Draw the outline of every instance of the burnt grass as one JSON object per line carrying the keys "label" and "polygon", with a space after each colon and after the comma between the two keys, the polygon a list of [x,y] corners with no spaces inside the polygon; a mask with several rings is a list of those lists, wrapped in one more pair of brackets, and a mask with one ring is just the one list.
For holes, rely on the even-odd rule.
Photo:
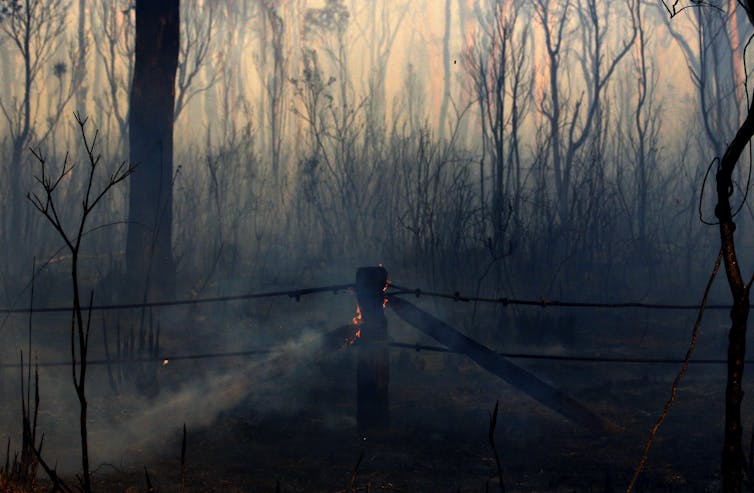
{"label": "burnt grass", "polygon": [[[263,373],[263,364],[241,373],[250,380],[230,382],[243,395],[201,425],[188,422],[185,492],[298,492],[379,491],[424,492],[499,491],[494,456],[487,439],[490,413],[498,400],[500,404],[496,435],[507,492],[624,492],[637,463],[650,429],[660,414],[680,364],[589,364],[581,362],[514,360],[519,364],[580,400],[598,414],[618,425],[619,433],[604,437],[570,422],[479,367],[463,355],[403,349],[390,350],[390,428],[363,434],[356,425],[356,347],[336,347],[323,349],[316,358],[284,360],[286,366],[307,365],[317,368],[292,378],[296,385],[284,391],[276,382],[279,372]],[[720,365],[691,365],[670,415],[653,444],[646,469],[637,486],[638,492],[717,491],[721,447],[725,369]],[[534,325],[519,321],[529,332],[504,337],[463,325],[466,315],[428,306],[467,334],[498,350],[521,352],[681,357],[686,348],[691,316],[654,317],[649,322],[609,315],[540,319]],[[145,492],[145,466],[157,492],[180,492],[181,417],[167,413],[137,433],[152,439],[150,447],[124,441],[119,459],[93,460],[94,486],[97,491]],[[107,389],[104,367],[92,367],[92,448],[108,441],[117,422],[158,406],[166,390],[187,388],[209,368],[220,375],[242,364],[237,360],[209,362],[176,362],[158,371],[161,392],[144,400],[146,407],[130,406],[132,398],[127,390],[114,397]],[[78,442],[54,430],[67,427],[75,432],[75,422],[60,410],[73,403],[60,401],[69,384],[67,370],[42,370],[41,432],[49,432],[48,455],[76,459]],[[189,312],[181,322],[163,324],[163,351],[171,354],[219,350],[217,319]],[[301,330],[291,322],[311,310],[311,305],[287,303],[282,320],[256,319],[252,338],[267,341]],[[712,315],[704,326],[695,358],[719,357],[724,347],[723,315]],[[347,299],[309,318],[309,330],[326,331],[334,320],[349,320],[354,300]],[[400,341],[432,343],[391,318],[391,336]],[[746,451],[754,410],[749,398],[744,400]],[[282,313],[274,302],[266,313]],[[103,420],[102,409],[117,417]],[[190,332],[184,328],[188,318],[194,323]],[[54,356],[41,352],[40,361]],[[59,395],[49,389],[64,388]]]}
{"label": "burnt grass", "polygon": [[[581,429],[469,364],[451,361],[460,357],[441,355],[398,357],[393,371],[403,370],[405,378],[394,377],[391,395],[391,429],[366,435],[359,432],[352,418],[355,414],[352,384],[314,390],[308,407],[283,416],[257,413],[253,404],[244,402],[217,417],[212,424],[189,432],[187,491],[276,491],[307,492],[348,491],[359,455],[364,454],[353,485],[371,491],[486,491],[488,480],[492,492],[497,490],[494,459],[487,441],[489,413],[497,396],[501,403],[497,437],[508,491],[549,492],[620,491],[626,488],[649,430],[669,393],[670,378],[643,378],[591,385],[588,381],[573,394],[623,428],[617,437],[601,437]],[[715,491],[721,446],[722,372],[711,375],[693,375],[694,385],[685,385],[674,412],[657,439],[637,491]],[[178,491],[180,436],[175,432],[148,466],[159,491]],[[138,468],[108,473],[106,467],[98,482],[106,490],[123,491],[144,485],[143,471]],[[584,373],[574,366],[562,373]]]}
{"label": "burnt grass", "polygon": [[[459,385],[447,385],[445,372],[438,370],[391,394],[396,402],[392,408],[393,430],[365,437],[355,429],[333,430],[324,425],[324,416],[310,411],[283,421],[270,417],[251,425],[243,416],[230,416],[215,429],[200,433],[198,447],[217,460],[207,460],[206,467],[224,467],[240,476],[259,478],[250,488],[275,486],[270,479],[279,478],[287,491],[334,491],[348,484],[356,460],[363,449],[365,456],[359,469],[357,484],[394,488],[401,491],[484,491],[487,480],[496,476],[493,456],[486,439],[490,399],[484,399],[485,376],[470,368],[462,374],[472,382]],[[594,389],[591,396],[580,396],[625,425],[638,425],[639,433],[610,440],[581,430],[526,398],[509,391],[501,392],[502,409],[497,437],[503,459],[506,483],[509,491],[602,491],[622,488],[638,457],[648,420],[632,420],[613,407],[619,399],[607,389]],[[669,433],[686,436],[660,439],[642,489],[649,488],[653,491],[702,491],[713,479],[719,445],[713,435],[704,429],[676,426]],[[659,401],[664,397],[666,386],[635,381]],[[449,394],[440,397],[427,386],[434,383]],[[628,396],[622,404],[626,406],[637,401]],[[611,406],[599,400],[611,397]],[[212,439],[225,434],[227,440]]]}

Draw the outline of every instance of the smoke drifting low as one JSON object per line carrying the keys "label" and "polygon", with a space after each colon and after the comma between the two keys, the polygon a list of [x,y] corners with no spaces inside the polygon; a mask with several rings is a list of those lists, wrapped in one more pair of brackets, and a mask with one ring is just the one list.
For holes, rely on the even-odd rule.
{"label": "smoke drifting low", "polygon": [[[165,444],[174,442],[183,423],[192,431],[213,425],[218,418],[228,413],[246,417],[250,420],[273,414],[278,417],[292,417],[305,409],[322,408],[311,400],[311,390],[327,380],[321,372],[323,361],[344,357],[319,331],[306,329],[269,348],[272,352],[266,355],[237,358],[225,364],[193,365],[189,360],[149,364],[159,367],[157,377],[160,382],[181,381],[175,385],[163,383],[157,396],[148,398],[127,390],[115,396],[100,374],[93,377],[90,386],[90,448],[93,465],[108,463],[123,466],[136,466],[146,463],[160,455],[173,455]],[[41,369],[40,374],[41,401],[39,431],[45,434],[44,457],[52,464],[57,463],[62,474],[74,474],[80,469],[77,404],[72,398],[73,391],[69,381],[61,377],[67,370],[51,372]],[[338,414],[334,409],[326,412],[326,423],[353,426],[353,417]],[[349,363],[339,364],[344,370],[343,389],[353,387],[353,377],[348,372]],[[90,371],[105,372],[104,367],[91,367]],[[174,378],[184,372],[188,374],[188,378]]]}

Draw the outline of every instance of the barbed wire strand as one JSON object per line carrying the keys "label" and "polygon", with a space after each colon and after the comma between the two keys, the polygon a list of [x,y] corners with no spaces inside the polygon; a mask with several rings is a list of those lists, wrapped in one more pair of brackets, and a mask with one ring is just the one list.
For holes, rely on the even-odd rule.
{"label": "barbed wire strand", "polygon": [[[281,351],[270,349],[256,349],[243,351],[226,352],[203,353],[180,355],[166,355],[158,358],[150,357],[127,359],[96,359],[87,361],[87,365],[98,366],[109,365],[144,363],[153,363],[167,366],[170,362],[177,361],[209,359],[217,359],[249,356],[264,355],[276,353]],[[35,364],[40,368],[51,367],[71,366],[71,361],[53,361],[51,362],[39,362]],[[1,369],[21,368],[21,363],[7,363],[5,364],[0,364]]]}
{"label": "barbed wire strand", "polygon": [[[570,362],[599,363],[642,364],[680,364],[684,363],[684,359],[677,358],[653,357],[609,356],[574,355],[562,355],[535,353],[514,352],[497,352],[501,356],[512,359],[547,360]],[[420,344],[415,344],[399,342],[392,342],[388,344],[392,347],[414,350],[417,352],[426,351],[430,352],[459,353],[444,347]],[[707,358],[703,359],[690,360],[688,363],[698,365],[719,365],[726,364],[727,360],[723,358]],[[747,359],[746,363],[754,364],[754,359]]]}
{"label": "barbed wire strand", "polygon": [[[389,287],[395,290],[388,293],[389,296],[412,294],[418,298],[423,296],[450,300],[458,302],[474,302],[541,307],[621,309],[686,310],[700,310],[701,304],[671,304],[639,302],[618,302],[568,301],[542,298],[538,299],[525,299],[501,297],[466,296],[457,291],[452,293],[429,291],[418,288],[411,289],[390,282]],[[337,294],[345,293],[354,288],[354,283],[309,288],[249,293],[223,296],[114,304],[103,304],[91,306],[93,311],[119,310],[217,303],[279,297],[288,297],[300,301],[301,297],[311,294],[326,292]],[[65,306],[35,307],[30,313],[68,313],[73,308]],[[29,314],[30,310],[26,308],[0,307],[0,314]],[[705,308],[709,310],[730,310],[731,304],[708,304]]]}
{"label": "barbed wire strand", "polygon": [[[670,358],[645,358],[624,356],[561,355],[538,353],[510,352],[498,352],[499,355],[510,359],[545,360],[581,363],[630,364],[675,364],[684,363],[684,359]],[[174,361],[213,359],[219,359],[276,354],[284,352],[283,350],[267,348],[260,348],[251,350],[228,352],[218,352],[177,355],[166,355],[157,357],[126,359],[96,359],[87,361],[87,365],[98,366],[114,364],[152,363],[166,365]],[[409,350],[458,354],[458,352],[444,347],[428,345],[417,343],[393,342],[388,343],[389,347]],[[699,365],[722,365],[727,363],[727,359],[698,359],[689,361],[690,364]],[[69,366],[71,361],[53,361],[51,362],[39,362],[39,368]],[[21,368],[21,363],[0,364],[0,369],[6,369]],[[754,364],[754,360],[745,360],[749,364]]]}
{"label": "barbed wire strand", "polygon": [[[300,301],[301,297],[312,294],[326,292],[337,294],[343,293],[353,288],[354,284],[340,284],[327,286],[279,291],[260,292],[235,295],[160,301],[154,301],[143,303],[131,303],[100,305],[93,305],[90,310],[97,311],[147,308],[154,307],[164,307],[238,301],[254,299],[280,297],[288,297]],[[62,306],[40,307],[32,309],[30,313],[45,313],[70,312],[73,308]],[[0,308],[0,314],[30,314],[29,308]]]}
{"label": "barbed wire strand", "polygon": [[[458,302],[476,302],[501,304],[505,306],[510,305],[517,305],[532,306],[544,308],[549,307],[580,308],[623,309],[632,308],[662,310],[698,310],[703,307],[698,304],[672,304],[637,302],[596,302],[588,301],[582,302],[574,301],[552,300],[543,298],[539,299],[524,299],[501,297],[497,298],[472,296],[466,296],[457,291],[453,293],[426,291],[418,288],[411,289],[390,283],[390,287],[398,290],[387,293],[391,296],[412,294],[418,298],[423,296],[436,298],[447,299]],[[730,310],[732,305],[726,304],[707,304],[705,310]]]}

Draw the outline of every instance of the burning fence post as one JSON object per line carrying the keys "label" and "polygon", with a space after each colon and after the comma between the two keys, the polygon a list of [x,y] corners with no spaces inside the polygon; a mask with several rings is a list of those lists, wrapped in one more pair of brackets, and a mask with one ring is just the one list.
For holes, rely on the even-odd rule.
{"label": "burning fence post", "polygon": [[359,353],[357,371],[357,415],[358,425],[361,430],[367,430],[387,426],[389,421],[389,406],[388,393],[389,371],[387,321],[384,312],[384,291],[387,281],[387,271],[382,267],[361,267],[356,272],[356,293],[362,319],[360,323]]}

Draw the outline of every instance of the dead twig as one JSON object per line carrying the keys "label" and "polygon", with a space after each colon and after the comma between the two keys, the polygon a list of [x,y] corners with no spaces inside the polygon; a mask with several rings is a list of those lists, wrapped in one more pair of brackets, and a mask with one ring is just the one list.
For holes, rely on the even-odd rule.
{"label": "dead twig", "polygon": [[360,454],[356,464],[353,470],[347,491],[352,492],[356,490],[354,489],[360,465],[363,459],[364,455],[363,449]]}
{"label": "dead twig", "polygon": [[[74,493],[74,490],[65,483],[62,480],[57,474],[56,470],[50,467],[42,457],[41,452],[42,445],[41,442],[38,450],[36,447],[32,448],[38,462],[42,467],[53,484],[53,491],[61,491],[65,493]],[[42,435],[42,442],[44,438]]]}
{"label": "dead twig", "polygon": [[491,447],[494,453],[496,463],[500,489],[500,493],[505,493],[505,491],[501,461],[495,441],[495,437],[494,436],[496,428],[499,406],[499,402],[497,400],[493,410],[490,414],[490,421],[488,435],[488,439]]}
{"label": "dead twig", "polygon": [[705,288],[700,309],[697,316],[692,332],[691,340],[685,356],[683,364],[675,379],[671,388],[671,394],[664,406],[662,413],[652,428],[643,450],[642,455],[630,483],[626,489],[626,493],[631,493],[635,486],[637,481],[647,462],[649,451],[658,432],[660,427],[667,417],[676,398],[681,379],[685,374],[688,369],[690,359],[692,355],[696,345],[699,327],[702,320],[709,294],[714,280],[718,272],[723,256],[723,250],[721,249],[715,262],[712,272]]}
{"label": "dead twig", "polygon": [[[181,451],[180,470],[180,492],[183,493],[185,492],[186,464],[186,458],[187,438],[187,434],[186,425],[184,422],[183,427],[183,431]],[[277,491],[279,492],[279,483],[278,481]]]}

